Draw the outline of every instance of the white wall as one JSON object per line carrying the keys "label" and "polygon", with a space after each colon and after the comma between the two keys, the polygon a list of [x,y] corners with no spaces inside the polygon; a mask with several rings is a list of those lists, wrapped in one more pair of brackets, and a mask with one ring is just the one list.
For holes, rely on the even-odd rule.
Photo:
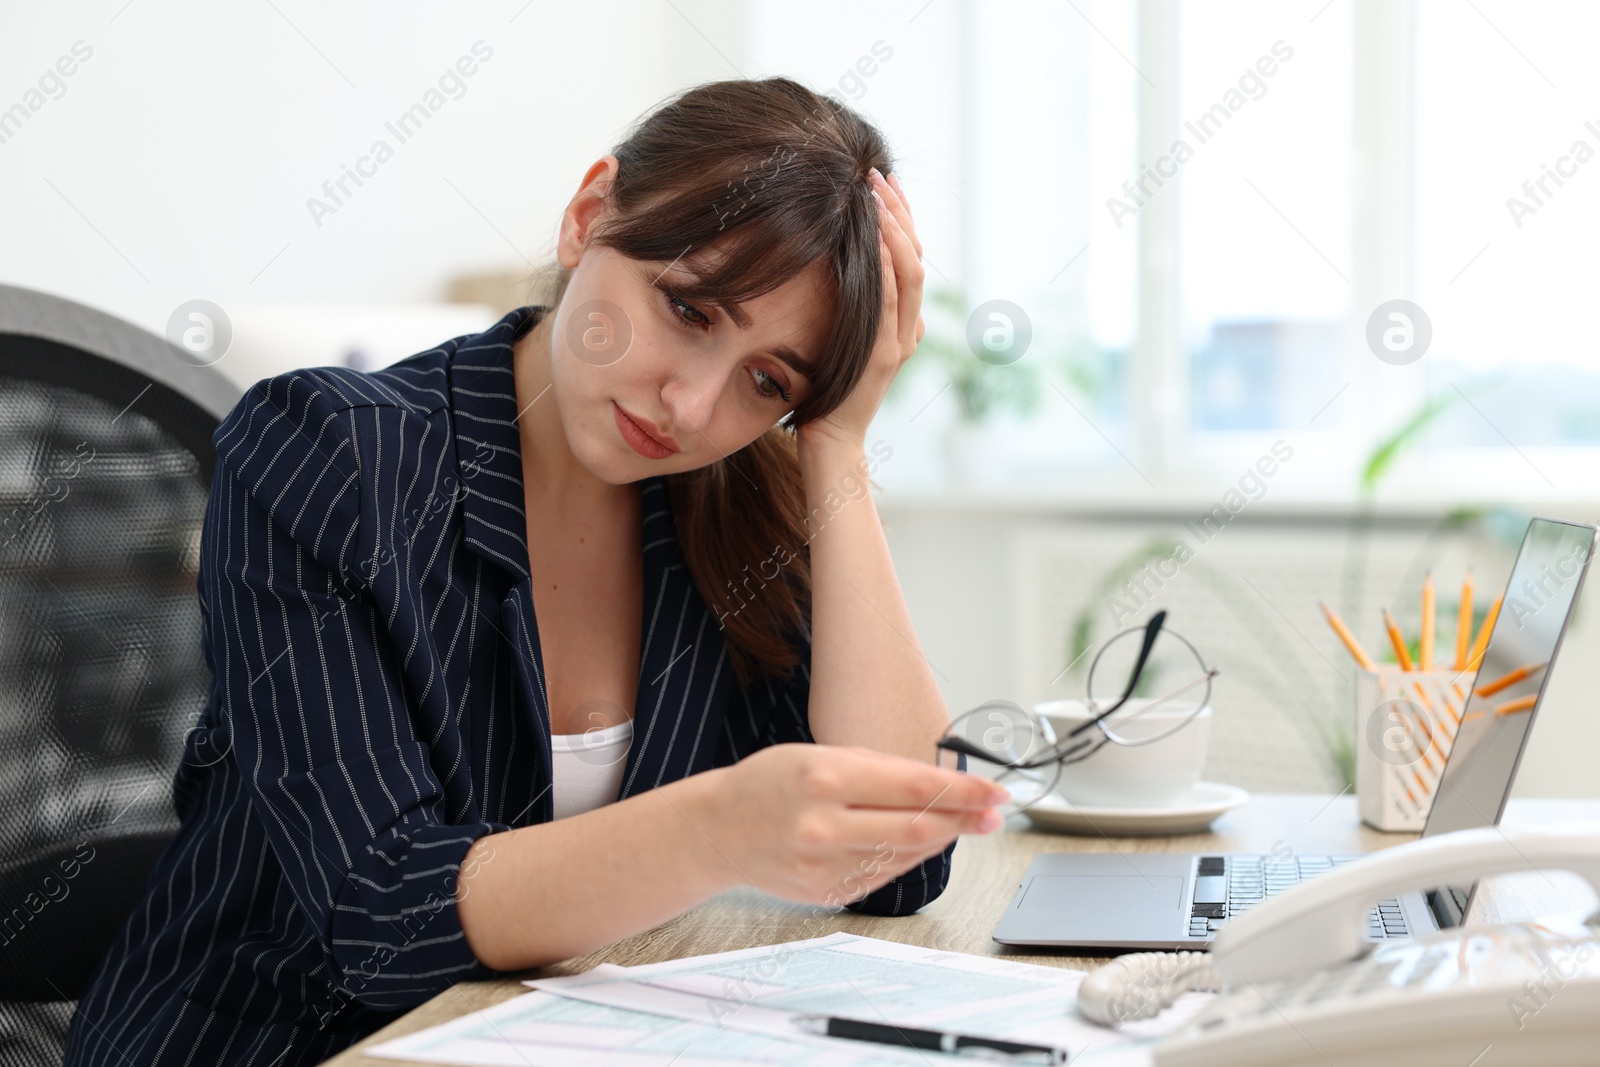
{"label": "white wall", "polygon": [[[588,165],[605,153],[632,120],[666,95],[694,81],[733,73],[671,4],[626,2],[442,5],[418,3],[322,5],[286,2],[216,5],[184,0],[159,4],[110,2],[91,5],[13,5],[0,35],[0,108],[8,108],[80,40],[91,55],[0,147],[0,197],[5,204],[0,280],[80,300],[160,332],[174,306],[200,296],[222,305],[271,302],[422,302],[444,300],[446,280],[456,272],[532,266],[551,250],[556,220]],[[490,55],[404,144],[384,126],[420,100],[479,40]],[[382,138],[395,150],[333,215],[315,221],[306,203]],[[707,26],[736,4],[681,4]]]}

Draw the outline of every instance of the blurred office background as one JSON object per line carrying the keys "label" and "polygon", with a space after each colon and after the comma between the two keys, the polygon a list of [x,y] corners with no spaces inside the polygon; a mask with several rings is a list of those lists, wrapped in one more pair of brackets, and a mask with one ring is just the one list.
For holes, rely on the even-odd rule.
{"label": "blurred office background", "polygon": [[[1226,4],[1152,0],[909,0],[791,4],[770,0],[509,1],[468,6],[110,1],[8,11],[0,39],[0,281],[70,297],[163,334],[175,308],[201,298],[224,309],[235,335],[219,367],[243,386],[296,365],[380,366],[491,322],[523,299],[582,174],[644,112],[697,81],[785,74],[844,98],[887,133],[925,245],[928,335],[872,429],[893,451],[876,473],[878,503],[924,649],[955,712],[995,697],[1026,703],[1083,692],[1081,649],[1159,607],[1221,667],[1208,777],[1257,789],[1335,793],[1344,788],[1353,729],[1350,661],[1318,614],[1322,598],[1378,653],[1382,606],[1414,632],[1424,571],[1440,580],[1441,648],[1453,640],[1454,592],[1470,564],[1484,605],[1503,584],[1527,515],[1600,518],[1600,364],[1591,318],[1600,267],[1592,251],[1600,209],[1600,75],[1586,52],[1600,29],[1600,10],[1579,0],[1240,0]],[[1524,795],[1600,795],[1590,756],[1600,747],[1600,629],[1591,588],[1581,603],[1517,788]],[[1015,328],[1030,340],[1015,361],[979,361],[966,339],[970,323]],[[1381,344],[1392,301],[1407,301],[1400,349]],[[391,127],[420,103],[422,117],[402,142]]]}

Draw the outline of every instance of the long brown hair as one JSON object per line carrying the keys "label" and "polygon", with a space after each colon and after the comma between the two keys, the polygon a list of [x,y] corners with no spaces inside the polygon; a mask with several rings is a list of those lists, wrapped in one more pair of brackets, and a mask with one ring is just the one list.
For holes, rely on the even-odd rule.
{"label": "long brown hair", "polygon": [[[703,83],[664,103],[638,122],[612,151],[620,162],[594,242],[634,259],[691,263],[702,278],[697,285],[674,287],[685,299],[743,302],[778,288],[815,263],[823,267],[831,294],[832,328],[812,378],[812,391],[787,417],[739,452],[697,469],[667,476],[674,517],[685,561],[698,590],[721,624],[736,677],[745,686],[763,674],[786,679],[798,665],[794,639],[810,633],[811,577],[807,545],[810,534],[794,429],[831,413],[860,382],[879,326],[883,296],[877,214],[867,171],[891,172],[886,143],[878,131],[847,106],[785,77]],[[556,264],[545,303],[558,305],[571,273]]]}

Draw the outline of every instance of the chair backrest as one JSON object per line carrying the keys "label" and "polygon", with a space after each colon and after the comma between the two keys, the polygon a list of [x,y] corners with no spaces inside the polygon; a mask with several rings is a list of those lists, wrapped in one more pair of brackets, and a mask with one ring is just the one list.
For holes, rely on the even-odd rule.
{"label": "chair backrest", "polygon": [[171,789],[186,739],[207,699],[210,678],[201,655],[197,575],[200,538],[215,456],[210,436],[242,394],[215,369],[186,362],[166,340],[71,300],[0,285],[0,1063],[60,1063],[67,1021],[75,1001],[144,890],[150,867],[177,825]]}

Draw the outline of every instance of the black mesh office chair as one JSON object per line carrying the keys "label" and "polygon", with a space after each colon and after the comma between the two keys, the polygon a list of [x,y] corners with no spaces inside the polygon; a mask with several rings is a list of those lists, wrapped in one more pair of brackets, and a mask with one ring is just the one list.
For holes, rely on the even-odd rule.
{"label": "black mesh office chair", "polygon": [[211,434],[242,393],[214,368],[190,365],[154,334],[77,303],[24,289],[0,285],[0,1067],[59,1065],[74,1004],[143,892],[150,869],[176,827],[171,785],[186,736],[204,704],[210,679],[201,657],[196,583],[200,535],[215,457]]}

